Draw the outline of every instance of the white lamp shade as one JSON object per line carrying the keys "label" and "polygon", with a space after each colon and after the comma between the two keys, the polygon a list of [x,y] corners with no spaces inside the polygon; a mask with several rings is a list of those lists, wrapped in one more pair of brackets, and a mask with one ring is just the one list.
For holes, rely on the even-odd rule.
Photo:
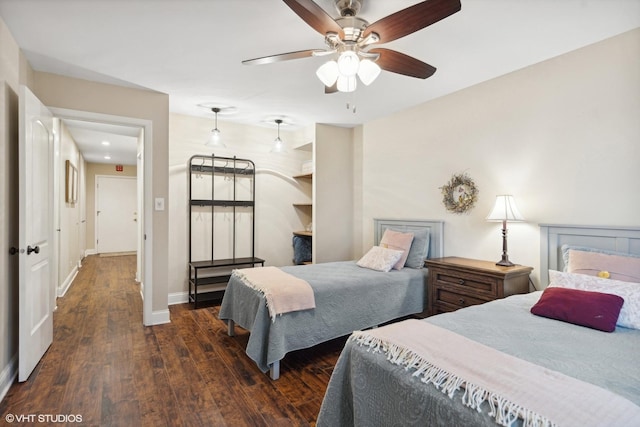
{"label": "white lamp shade", "polygon": [[343,92],[352,92],[356,90],[357,84],[357,80],[355,75],[350,77],[343,76],[339,76],[337,80],[337,87],[338,91]]}
{"label": "white lamp shade", "polygon": [[210,147],[226,147],[226,146],[221,140],[221,133],[219,129],[215,128],[214,127],[210,133],[209,137],[205,144],[205,146]]}
{"label": "white lamp shade", "polygon": [[318,68],[316,72],[317,77],[320,79],[325,86],[330,87],[334,85],[339,76],[338,65],[336,61],[332,60],[325,63]]}
{"label": "white lamp shade", "polygon": [[374,62],[365,58],[364,60],[360,61],[359,69],[357,73],[358,76],[362,82],[364,84],[368,86],[377,78],[381,71],[381,68]]}
{"label": "white lamp shade", "polygon": [[273,145],[271,151],[273,153],[282,153],[286,151],[284,143],[280,138],[281,137],[278,137],[274,140]]}
{"label": "white lamp shade", "polygon": [[511,195],[498,195],[496,198],[495,204],[491,212],[486,218],[487,221],[503,221],[507,220],[513,222],[524,221],[524,218],[517,208],[514,197]]}
{"label": "white lamp shade", "polygon": [[352,51],[346,51],[341,53],[337,61],[338,69],[340,74],[347,77],[355,76],[358,72],[359,66],[360,61],[357,54]]}

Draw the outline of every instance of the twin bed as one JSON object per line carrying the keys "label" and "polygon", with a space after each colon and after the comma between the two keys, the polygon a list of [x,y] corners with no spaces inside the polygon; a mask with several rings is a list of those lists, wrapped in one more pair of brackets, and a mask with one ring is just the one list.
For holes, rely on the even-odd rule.
{"label": "twin bed", "polygon": [[[245,284],[237,274],[232,276],[228,283],[220,309],[219,318],[227,321],[230,335],[234,334],[234,324],[250,331],[246,353],[264,373],[269,371],[272,379],[278,379],[280,361],[288,352],[305,348],[342,336],[349,335],[354,331],[373,327],[398,318],[422,312],[425,306],[426,269],[407,267],[384,272],[358,266],[354,260],[310,265],[282,267],[282,271],[305,281],[312,287],[315,300],[315,308],[290,312],[275,316],[271,316],[264,293]],[[412,265],[421,267],[425,257],[443,257],[443,221],[423,221],[375,219],[374,224],[374,244],[379,245],[387,229],[407,234],[426,236],[426,255]]]}
{"label": "twin bed", "polygon": [[[551,313],[551,318],[532,314],[531,309],[541,300],[542,290],[419,320],[407,320],[370,331],[355,332],[346,343],[332,375],[318,418],[317,426],[352,426],[424,425],[435,426],[469,425],[478,426],[505,425],[640,426],[640,329],[633,325],[621,326],[622,312],[614,317],[614,331],[610,333],[570,323],[584,321],[586,309],[575,310],[575,304],[555,304],[554,309],[562,308],[561,313]],[[571,250],[590,255],[613,251],[640,256],[640,229],[542,225],[541,230],[541,279],[545,287],[549,282],[547,270],[567,270],[567,255],[578,257]],[[626,292],[623,309],[632,322],[638,322],[640,291],[639,283],[622,282],[621,286]],[[586,282],[609,280],[575,273],[563,273]],[[635,266],[624,273],[633,276],[640,258],[626,257]],[[553,273],[549,290],[560,287],[558,273]],[[610,271],[595,271],[596,276],[609,277]],[[615,269],[626,267],[619,263],[611,269],[611,278]],[[603,321],[598,310],[595,323]],[[568,314],[570,319],[556,320]]]}
{"label": "twin bed", "polygon": [[[382,273],[361,268],[353,262],[322,264],[310,267],[290,267],[283,269],[310,282],[316,297],[316,308],[271,317],[263,294],[232,280],[226,292],[220,317],[228,320],[231,334],[234,322],[251,331],[246,353],[264,371],[271,370],[272,379],[279,376],[279,361],[287,352],[312,346],[336,337],[350,334],[334,370],[317,419],[318,427],[413,425],[445,426],[460,425],[487,426],[640,426],[640,277],[640,228],[540,225],[540,274],[543,290],[507,298],[420,320],[409,318],[379,328],[367,329],[423,310],[427,269],[406,269]],[[442,257],[443,222],[412,222],[375,220],[375,240],[378,244],[385,229],[428,229],[431,237],[429,257]],[[602,255],[616,259],[609,269],[592,268],[585,260]],[[572,299],[566,299],[555,291],[569,292]]]}

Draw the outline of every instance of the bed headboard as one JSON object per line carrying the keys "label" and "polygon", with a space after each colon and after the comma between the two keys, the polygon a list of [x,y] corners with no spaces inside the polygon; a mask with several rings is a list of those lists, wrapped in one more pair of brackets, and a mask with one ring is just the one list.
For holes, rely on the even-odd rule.
{"label": "bed headboard", "polygon": [[444,221],[416,220],[377,219],[374,219],[374,241],[377,246],[384,233],[387,228],[408,232],[415,230],[429,229],[430,240],[428,258],[439,258],[444,256],[443,231],[444,225]]}
{"label": "bed headboard", "polygon": [[583,246],[632,254],[640,255],[640,227],[614,227],[559,225],[540,224],[540,278],[542,286],[546,287],[549,281],[548,274],[549,269],[562,271],[565,266],[562,258],[561,247],[565,244]]}

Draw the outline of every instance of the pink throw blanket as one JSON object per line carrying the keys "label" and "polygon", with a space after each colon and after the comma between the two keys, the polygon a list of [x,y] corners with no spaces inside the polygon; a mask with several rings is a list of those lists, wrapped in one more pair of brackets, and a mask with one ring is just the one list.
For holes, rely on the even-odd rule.
{"label": "pink throw blanket", "polygon": [[309,284],[305,281],[289,274],[276,267],[270,266],[265,267],[260,267],[234,270],[232,275],[240,279],[242,283],[262,293],[265,297],[271,319],[275,320],[276,316],[290,312],[315,308],[315,302],[313,290]]}
{"label": "pink throw blanket", "polygon": [[640,408],[626,399],[607,390],[501,352],[440,327],[419,320],[411,319],[373,330],[354,332],[350,339],[375,351],[382,351],[392,363],[414,369],[413,376],[419,377],[423,383],[431,383],[451,398],[461,387],[465,389],[462,398],[463,404],[479,411],[482,403],[486,401],[490,407],[490,416],[495,417],[497,423],[506,426],[521,418],[525,426],[626,426],[637,425],[640,418]]}

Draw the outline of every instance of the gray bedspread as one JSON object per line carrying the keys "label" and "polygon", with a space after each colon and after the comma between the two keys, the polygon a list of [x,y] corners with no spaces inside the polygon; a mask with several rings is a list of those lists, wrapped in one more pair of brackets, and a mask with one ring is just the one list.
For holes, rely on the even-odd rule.
{"label": "gray bedspread", "polygon": [[[524,295],[519,295],[450,313],[434,316],[424,320],[507,353],[609,390],[640,406],[640,330],[617,327],[614,333],[607,333],[533,315],[528,310],[539,298],[541,291]],[[402,367],[390,364],[381,353],[368,352],[366,348],[348,341],[333,372],[320,412],[317,425],[322,426],[496,426],[494,419],[487,416],[486,406],[481,414],[462,405],[459,392],[451,399],[431,385],[422,383]]]}
{"label": "gray bedspread", "polygon": [[246,350],[247,354],[263,372],[268,371],[271,364],[282,359],[288,352],[312,346],[350,333],[355,330],[364,329],[423,310],[426,275],[426,269],[406,268],[385,273],[360,267],[353,261],[282,267],[283,271],[307,281],[313,289],[316,305],[315,309],[284,314],[271,321],[263,295],[243,284],[233,275],[227,286],[220,309],[219,317],[224,320],[231,319],[238,325],[251,331]]}

